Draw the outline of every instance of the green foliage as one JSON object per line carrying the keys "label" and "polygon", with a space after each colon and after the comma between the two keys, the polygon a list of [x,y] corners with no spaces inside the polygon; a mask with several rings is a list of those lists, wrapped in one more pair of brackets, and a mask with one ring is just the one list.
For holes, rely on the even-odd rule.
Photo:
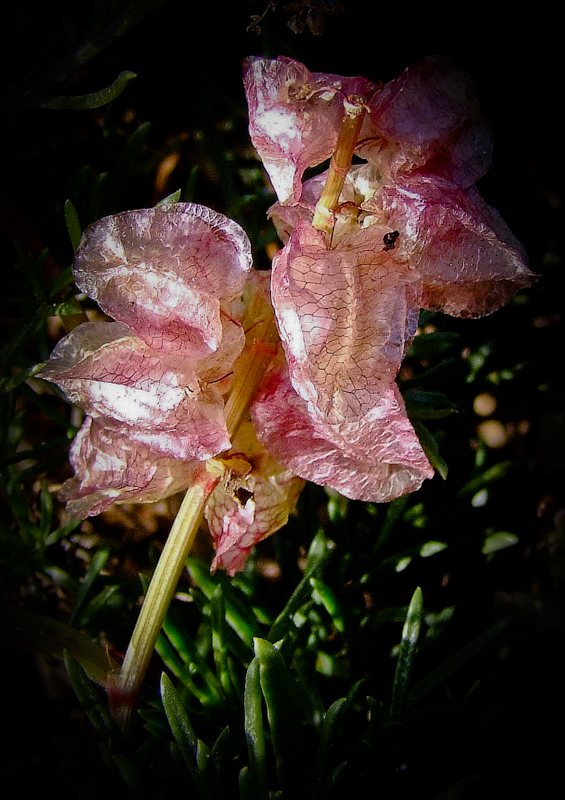
{"label": "green foliage", "polygon": [[82,110],[98,108],[108,104],[119,96],[124,90],[128,82],[138,76],[130,71],[123,71],[111,85],[101,90],[87,95],[71,97],[60,96],[38,97],[35,102],[39,107],[57,110]]}
{"label": "green foliage", "polygon": [[[282,615],[288,620],[283,634],[277,621],[268,634],[282,633],[276,644],[258,635],[248,642],[248,628],[237,611],[247,602],[254,611],[257,629],[269,630],[263,620],[272,616],[259,585],[252,568],[231,583],[222,576],[211,576],[202,563],[191,558],[192,601],[199,609],[200,624],[192,637],[183,624],[180,606],[170,610],[158,650],[167,671],[161,677],[160,699],[150,699],[151,709],[140,709],[146,735],[154,744],[169,741],[175,780],[168,772],[167,785],[179,779],[198,799],[219,797],[264,800],[270,796],[316,798],[341,797],[353,780],[368,790],[375,774],[380,775],[383,788],[390,787],[409,741],[426,719],[437,737],[437,708],[423,702],[453,685],[454,678],[504,634],[510,622],[498,623],[434,667],[425,654],[426,638],[437,639],[451,616],[452,608],[438,628],[438,615],[425,614],[422,590],[417,587],[407,608],[381,610],[378,621],[371,610],[335,615],[349,589],[338,579],[341,548],[319,531],[313,538],[303,574],[316,572],[318,578],[309,577],[289,599]],[[103,735],[134,797],[138,796],[132,785],[147,787],[162,775],[145,775],[144,763],[121,743],[103,702],[71,659],[70,664],[73,686],[93,723]],[[345,673],[336,664],[348,649],[359,648],[358,631],[381,630],[391,624],[397,631],[396,664],[384,694],[374,676],[355,680],[353,663]],[[320,586],[329,588],[331,601],[320,602]],[[366,574],[357,583],[366,587],[373,576]],[[442,550],[431,543],[429,559]],[[440,715],[449,720],[455,709]],[[339,649],[334,646],[334,637],[340,637]],[[378,659],[378,647],[369,658]],[[341,687],[346,693],[335,698]]]}

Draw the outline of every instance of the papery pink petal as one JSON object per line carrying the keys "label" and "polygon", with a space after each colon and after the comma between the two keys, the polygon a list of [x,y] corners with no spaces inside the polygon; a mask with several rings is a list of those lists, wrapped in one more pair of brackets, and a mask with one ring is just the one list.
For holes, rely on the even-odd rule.
{"label": "papery pink petal", "polygon": [[274,188],[281,203],[294,203],[300,198],[302,174],[307,167],[319,164],[331,156],[336,144],[344,113],[344,100],[351,95],[369,96],[376,88],[369,80],[360,77],[349,78],[332,74],[312,73],[301,63],[285,57],[273,59],[251,57],[244,60],[244,84],[249,110],[251,139],[271,179]]}
{"label": "papery pink petal", "polygon": [[324,172],[309,179],[303,183],[300,201],[290,205],[286,205],[276,202],[269,208],[267,214],[275,226],[279,238],[285,245],[300,219],[312,223],[315,208],[325,184],[328,172]]}
{"label": "papery pink petal", "polygon": [[386,214],[390,225],[400,232],[398,248],[422,276],[423,286],[422,307],[458,316],[476,317],[493,312],[508,302],[518,290],[531,285],[536,277],[529,269],[524,249],[512,234],[498,213],[484,202],[474,187],[464,192],[448,181],[435,175],[415,175],[378,190],[372,202],[379,211]]}
{"label": "papery pink petal", "polygon": [[70,451],[70,460],[75,472],[75,477],[66,481],[61,488],[60,497],[67,502],[67,512],[71,518],[80,519],[101,513],[115,502],[152,502],[160,500],[186,488],[191,484],[200,463],[161,457],[134,441],[127,434],[105,428],[100,422],[88,417],[73,441]]}
{"label": "papery pink petal", "polygon": [[383,235],[389,228],[375,225],[343,239],[337,248],[328,250],[323,235],[303,220],[299,220],[288,243],[274,258],[271,289],[280,335],[287,357],[293,387],[304,399],[313,404],[334,423],[364,414],[379,400],[383,390],[395,377],[407,347],[416,331],[420,287],[417,274],[386,251],[383,244]]}
{"label": "papery pink petal", "polygon": [[231,575],[243,569],[251,551],[257,543],[277,532],[287,523],[289,515],[294,509],[305,482],[289,470],[282,467],[268,454],[254,458],[252,471],[236,483],[220,483],[210,496],[205,513],[209,528],[214,540],[215,554],[211,569],[223,568]]}
{"label": "papery pink petal", "polygon": [[375,502],[386,502],[419,488],[424,480],[433,476],[433,470],[406,415],[404,404],[395,383],[383,391],[380,403],[374,406],[369,413],[353,422],[331,425],[313,411],[293,389],[285,369],[279,368],[269,373],[252,406],[251,411],[258,438],[278,461],[293,472],[306,480],[332,488],[349,498]]}
{"label": "papery pink petal", "polygon": [[124,324],[108,322],[88,322],[79,326],[58,343],[40,376],[58,384],[72,402],[77,404],[91,416],[105,418],[106,427],[123,428],[131,438],[164,455],[182,459],[206,459],[228,448],[231,444],[225,423],[223,401],[216,385],[200,386],[194,364],[187,359],[163,355],[153,350]]}
{"label": "papery pink petal", "polygon": [[[338,208],[335,213],[334,231],[331,238],[331,249],[338,245],[340,235],[339,230],[344,217],[352,218],[361,210],[365,209],[365,202],[371,198],[383,183],[382,174],[371,164],[352,165],[348,172],[340,195]],[[286,243],[299,220],[312,222],[316,206],[330,172],[327,170],[304,181],[300,201],[292,205],[286,205],[276,202],[268,210],[268,217],[273,221],[281,242]],[[386,220],[384,215],[376,213],[376,209],[372,207],[370,223]],[[382,251],[382,242],[378,242],[378,249]]]}
{"label": "papery pink petal", "polygon": [[425,168],[450,178],[462,188],[469,187],[486,172],[490,164],[492,148],[492,139],[490,126],[481,113],[473,84],[469,76],[456,69],[447,58],[437,56],[430,56],[410,66],[397,78],[388,83],[369,100],[370,116],[363,127],[360,139],[366,143],[358,150],[363,156],[376,163],[390,174],[403,173]]}
{"label": "papery pink petal", "polygon": [[89,227],[83,235],[73,267],[76,283],[112,317],[127,324],[149,345],[164,352],[202,358],[218,349],[222,336],[222,319],[230,302],[239,295],[252,264],[250,243],[245,233],[237,223],[203,206],[184,203],[126,212],[103,218]]}
{"label": "papery pink petal", "polygon": [[200,383],[207,383],[219,381],[230,374],[234,363],[241,354],[245,345],[245,332],[241,324],[230,318],[223,316],[221,340],[217,350],[204,358],[191,360],[187,357],[183,359],[184,363],[191,361],[197,373]]}

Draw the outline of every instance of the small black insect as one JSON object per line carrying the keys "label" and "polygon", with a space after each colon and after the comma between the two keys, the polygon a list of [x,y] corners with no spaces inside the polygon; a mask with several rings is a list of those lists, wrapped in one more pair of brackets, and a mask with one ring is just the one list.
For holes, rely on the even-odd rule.
{"label": "small black insect", "polygon": [[389,251],[395,247],[396,242],[399,237],[399,231],[396,230],[386,233],[383,238],[384,245],[385,245],[383,249],[386,251]]}

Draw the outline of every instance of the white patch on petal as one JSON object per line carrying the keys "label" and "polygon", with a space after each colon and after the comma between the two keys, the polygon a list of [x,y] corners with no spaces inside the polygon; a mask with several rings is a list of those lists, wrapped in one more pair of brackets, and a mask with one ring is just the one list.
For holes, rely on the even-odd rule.
{"label": "white patch on petal", "polygon": [[155,383],[147,390],[105,382],[93,381],[90,390],[90,401],[95,409],[98,405],[105,416],[110,415],[117,420],[121,420],[132,426],[142,423],[150,423],[155,414],[157,407],[161,416],[171,412],[183,402],[185,395],[183,387],[176,389]]}
{"label": "white patch on petal", "polygon": [[102,242],[104,248],[114,255],[117,261],[126,262],[127,259],[123,241],[116,221],[113,221],[113,224],[108,227]]}

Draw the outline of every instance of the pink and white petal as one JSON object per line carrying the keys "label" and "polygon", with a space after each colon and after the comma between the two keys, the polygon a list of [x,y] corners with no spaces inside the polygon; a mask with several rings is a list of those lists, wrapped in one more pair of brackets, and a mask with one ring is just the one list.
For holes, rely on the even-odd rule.
{"label": "pink and white petal", "polygon": [[375,92],[369,102],[370,114],[360,135],[367,141],[359,150],[360,154],[384,168],[390,174],[405,173],[424,168],[446,176],[463,188],[469,187],[487,171],[491,161],[492,139],[490,126],[481,113],[473,84],[468,75],[456,69],[448,59],[438,56],[430,56],[410,66],[397,78],[386,84],[381,91]]}
{"label": "pink and white petal", "polygon": [[249,110],[251,139],[269,175],[280,202],[285,204],[294,203],[300,199],[302,174],[307,167],[319,164],[331,156],[336,145],[344,113],[344,100],[351,95],[369,96],[375,89],[374,84],[363,78],[349,78],[332,74],[312,73],[301,63],[285,57],[273,59],[251,57],[244,60],[244,84]]}
{"label": "pink and white petal", "polygon": [[220,483],[212,493],[206,507],[205,516],[214,541],[215,553],[212,569],[222,568],[231,575],[243,569],[251,551],[256,544],[281,529],[286,524],[289,515],[294,509],[305,482],[290,471],[283,468],[268,454],[252,457],[252,471],[235,482]]}
{"label": "pink and white petal", "polygon": [[147,209],[130,211],[104,218],[90,226],[83,235],[73,266],[76,283],[112,317],[127,324],[151,346],[162,351],[201,358],[217,350],[222,336],[222,311],[241,291],[252,264],[251,248],[247,235],[237,223],[205,207],[193,204],[180,203]]}
{"label": "pink and white petal", "polygon": [[423,284],[422,307],[458,316],[477,317],[493,312],[508,302],[519,289],[530,286],[537,277],[529,270],[525,250],[510,231],[498,213],[484,202],[474,187],[464,192],[450,182],[435,175],[412,175],[392,185],[382,187],[375,196],[374,203],[388,215],[389,224],[400,231],[399,249],[422,276]]}
{"label": "pink and white petal", "polygon": [[[302,200],[292,205],[284,205],[278,202],[272,205],[267,212],[274,225],[280,240],[286,245],[294,229],[300,220],[311,223],[314,215],[314,206],[304,202]],[[319,190],[321,191],[323,187],[323,183]],[[302,185],[306,186],[308,182]]]}
{"label": "pink and white petal", "polygon": [[222,398],[216,385],[201,386],[197,374],[189,361],[170,356],[166,357],[151,349],[124,324],[109,322],[89,322],[79,326],[58,343],[49,361],[40,373],[40,377],[58,384],[72,402],[80,406],[89,416],[105,418],[108,425],[127,428],[130,437],[167,456],[184,459],[206,459],[228,448],[231,444],[225,423]]}
{"label": "pink and white petal", "polygon": [[[220,382],[225,377],[230,375],[235,361],[241,354],[245,345],[245,333],[241,324],[229,316],[222,315],[222,335],[218,349],[201,360],[192,362],[194,366],[201,384],[213,382]],[[250,280],[256,271],[250,274]]]}
{"label": "pink and white petal", "polygon": [[225,418],[222,400],[214,387],[206,387],[196,401],[188,401],[159,425],[149,425],[145,428],[138,425],[132,426],[125,423],[120,426],[113,421],[108,420],[108,424],[112,424],[135,440],[155,452],[167,457],[179,459],[204,461],[229,448],[231,443],[225,424]]}
{"label": "pink and white petal", "polygon": [[201,466],[197,463],[162,457],[148,450],[118,431],[106,428],[88,416],[73,442],[70,451],[70,460],[75,472],[75,477],[65,482],[60,491],[60,496],[67,504],[67,512],[71,518],[81,519],[101,513],[115,502],[156,502],[186,488],[192,483],[196,470]]}
{"label": "pink and white petal", "polygon": [[287,245],[273,259],[271,291],[281,339],[287,356],[292,384],[301,397],[313,405],[333,424],[363,415],[379,400],[383,389],[393,380],[417,327],[419,285],[417,275],[384,250],[383,235],[389,228],[374,225],[344,238],[334,250],[328,250],[322,234],[300,219]]}
{"label": "pink and white petal", "polygon": [[381,402],[363,417],[354,422],[332,426],[323,419],[293,390],[285,370],[280,368],[269,373],[251,409],[258,438],[278,461],[293,472],[306,480],[335,489],[349,498],[375,502],[387,502],[419,488],[424,480],[433,477],[433,470],[406,415],[403,401],[395,383],[383,392]]}
{"label": "pink and white petal", "polygon": [[[311,223],[313,218],[316,206],[326,182],[329,172],[327,170],[303,182],[301,200],[294,205],[273,204],[268,211],[268,215],[272,220],[276,228],[278,235],[282,242],[286,243],[300,219]],[[336,224],[332,238],[332,246],[336,244],[339,239],[335,229],[339,227],[342,216],[355,216],[356,212],[354,206],[363,209],[363,203],[372,197],[377,189],[383,183],[381,173],[372,165],[367,163],[352,166],[346,176],[344,185],[339,200],[343,208],[336,213]]]}

